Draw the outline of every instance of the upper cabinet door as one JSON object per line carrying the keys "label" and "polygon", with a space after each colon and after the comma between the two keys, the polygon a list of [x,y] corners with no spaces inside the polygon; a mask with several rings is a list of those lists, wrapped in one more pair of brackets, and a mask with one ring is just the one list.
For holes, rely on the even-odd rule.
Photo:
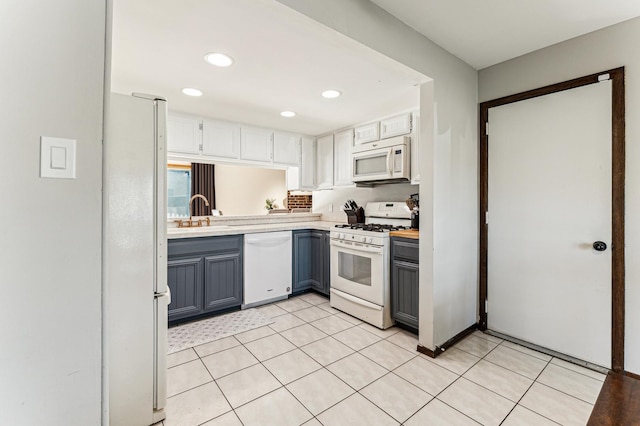
{"label": "upper cabinet door", "polygon": [[241,145],[240,154],[242,159],[267,162],[271,162],[273,158],[273,133],[271,130],[265,129],[242,126],[241,129]]}
{"label": "upper cabinet door", "polygon": [[333,185],[334,152],[333,147],[334,135],[328,135],[317,139],[316,162],[316,189],[331,189]]}
{"label": "upper cabinet door", "polygon": [[315,159],[316,157],[316,142],[315,138],[307,137],[302,137],[301,146],[300,183],[300,189],[305,190],[311,190],[315,189],[316,167]]}
{"label": "upper cabinet door", "polygon": [[204,120],[203,125],[203,154],[217,157],[230,158],[239,158],[240,133],[240,129],[239,125],[222,121],[210,120]]}
{"label": "upper cabinet door", "polygon": [[372,123],[356,127],[354,130],[354,145],[358,145],[379,140],[380,139],[379,128],[379,122],[374,122],[376,123]]}
{"label": "upper cabinet door", "polygon": [[396,116],[380,121],[380,138],[384,139],[395,136],[408,134],[411,133],[411,113],[408,113]]}
{"label": "upper cabinet door", "polygon": [[169,115],[167,121],[167,128],[168,132],[167,139],[167,152],[195,154],[199,154],[202,141],[202,135],[200,127],[201,121],[197,118],[191,118],[172,115]]}
{"label": "upper cabinet door", "polygon": [[334,186],[348,186],[353,185],[352,160],[352,153],[353,137],[354,133],[352,128],[334,135]]}
{"label": "upper cabinet door", "polygon": [[274,132],[273,139],[273,162],[275,163],[291,165],[300,165],[300,135],[280,132]]}

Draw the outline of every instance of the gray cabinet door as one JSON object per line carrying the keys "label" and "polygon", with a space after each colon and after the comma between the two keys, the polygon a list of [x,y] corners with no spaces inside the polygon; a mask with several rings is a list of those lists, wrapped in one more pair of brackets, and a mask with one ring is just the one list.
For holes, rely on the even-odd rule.
{"label": "gray cabinet door", "polygon": [[178,259],[172,259],[168,261],[168,285],[171,292],[171,302],[168,308],[169,312],[168,316],[170,320],[174,320],[189,317],[202,313],[202,271],[203,259],[200,255],[195,257]]}
{"label": "gray cabinet door", "polygon": [[397,322],[418,329],[419,293],[419,243],[417,240],[395,237],[391,239],[391,256],[392,260],[391,277],[391,311],[392,317]]}
{"label": "gray cabinet door", "polygon": [[305,231],[294,231],[293,236],[293,293],[311,288],[321,291],[324,289],[323,276],[323,253],[322,249],[323,243],[323,236],[322,231],[303,230]]}
{"label": "gray cabinet door", "polygon": [[398,322],[418,329],[418,298],[419,268],[418,264],[405,261],[394,260],[392,268],[391,291],[391,301],[392,317]]}
{"label": "gray cabinet door", "polygon": [[241,253],[229,253],[204,256],[204,311],[214,311],[242,305],[242,272]]}

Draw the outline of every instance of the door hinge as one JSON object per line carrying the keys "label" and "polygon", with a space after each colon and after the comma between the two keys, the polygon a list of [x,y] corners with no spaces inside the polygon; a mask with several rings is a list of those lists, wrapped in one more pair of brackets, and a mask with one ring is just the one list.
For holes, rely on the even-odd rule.
{"label": "door hinge", "polygon": [[488,137],[489,133],[489,122],[486,122],[485,125],[485,133]]}
{"label": "door hinge", "polygon": [[199,130],[203,130],[203,123],[199,123]]}
{"label": "door hinge", "polygon": [[488,219],[488,211],[486,211],[485,214],[485,225],[488,225],[489,220]]}
{"label": "door hinge", "polygon": [[203,144],[200,144],[199,146],[199,150],[202,151],[203,151]]}
{"label": "door hinge", "polygon": [[600,82],[610,80],[610,74],[608,73],[604,73],[606,74],[599,75],[598,78],[598,82]]}

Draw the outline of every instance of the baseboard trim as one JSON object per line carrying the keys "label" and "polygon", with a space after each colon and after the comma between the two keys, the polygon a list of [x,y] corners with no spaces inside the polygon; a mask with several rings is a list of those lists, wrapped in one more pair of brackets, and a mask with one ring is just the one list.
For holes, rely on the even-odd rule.
{"label": "baseboard trim", "polygon": [[440,346],[436,346],[435,350],[429,349],[419,344],[417,347],[417,351],[430,357],[435,358],[442,353],[459,342],[472,333],[478,328],[478,323],[473,324],[450,339]]}
{"label": "baseboard trim", "polygon": [[625,375],[631,378],[635,379],[640,380],[640,375],[638,374],[633,373],[626,371],[625,370],[624,375]]}
{"label": "baseboard trim", "polygon": [[436,358],[436,354],[430,349],[419,344],[417,346],[417,351],[432,358]]}

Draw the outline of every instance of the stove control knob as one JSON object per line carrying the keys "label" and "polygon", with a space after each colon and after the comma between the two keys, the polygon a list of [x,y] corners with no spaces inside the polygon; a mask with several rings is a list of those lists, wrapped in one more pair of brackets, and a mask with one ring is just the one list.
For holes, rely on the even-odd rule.
{"label": "stove control knob", "polygon": [[365,236],[361,237],[361,241],[364,243],[368,242],[367,241],[367,237],[363,237]]}
{"label": "stove control knob", "polygon": [[340,239],[345,239],[345,234],[341,233],[338,235],[339,240]]}
{"label": "stove control knob", "polygon": [[367,242],[371,244],[372,242],[373,244],[373,239],[370,237],[369,237]]}

